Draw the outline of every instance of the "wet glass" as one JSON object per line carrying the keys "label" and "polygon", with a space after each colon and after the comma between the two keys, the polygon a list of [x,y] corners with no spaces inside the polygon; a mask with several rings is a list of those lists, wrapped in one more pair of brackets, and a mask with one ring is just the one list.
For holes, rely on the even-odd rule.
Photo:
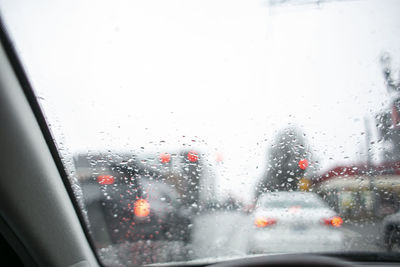
{"label": "wet glass", "polygon": [[[216,260],[221,257],[245,257],[256,254],[327,251],[397,252],[399,248],[396,235],[400,219],[400,70],[400,2],[393,0],[378,1],[242,0],[56,1],[0,0],[1,16],[29,78],[46,118],[98,254],[106,266],[124,266],[207,259]],[[288,194],[283,201],[263,203],[264,207],[290,207],[286,210],[274,213],[256,206],[259,199],[282,191]],[[299,192],[310,192],[318,195],[324,203],[313,200],[292,201],[291,196]],[[289,209],[298,205],[305,209]]]}
{"label": "wet glass", "polygon": [[292,207],[309,208],[322,208],[324,207],[323,203],[320,203],[316,201],[304,201],[306,200],[300,201],[302,200],[294,201],[270,201],[272,200],[263,202],[263,207],[268,208],[288,208]]}

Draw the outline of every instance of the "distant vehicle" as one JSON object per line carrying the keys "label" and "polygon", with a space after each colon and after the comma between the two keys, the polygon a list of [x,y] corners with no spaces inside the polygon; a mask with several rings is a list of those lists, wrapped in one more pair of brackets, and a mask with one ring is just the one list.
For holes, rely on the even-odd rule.
{"label": "distant vehicle", "polygon": [[343,247],[343,233],[336,228],[341,227],[343,220],[332,210],[327,205],[317,194],[309,192],[272,192],[261,195],[258,200],[253,215],[253,228],[249,236],[248,249],[250,253],[264,253],[289,251],[298,252],[328,251],[342,249]]}
{"label": "distant vehicle", "polygon": [[399,211],[395,213],[387,216],[383,219],[382,224],[383,240],[385,248],[389,251],[393,250],[394,246],[400,246],[400,211]]}
{"label": "distant vehicle", "polygon": [[99,176],[99,185],[103,194],[101,198],[106,222],[113,243],[123,242],[127,240],[133,241],[144,240],[177,240],[188,241],[190,237],[190,220],[187,215],[187,211],[179,201],[177,192],[169,185],[162,181],[162,174],[155,171],[139,168],[135,165],[130,165],[129,162],[120,164],[114,167],[114,176]]}
{"label": "distant vehicle", "polygon": [[81,185],[88,216],[94,237],[98,243],[117,243],[128,240],[135,241],[148,239],[155,240],[181,240],[185,242],[190,242],[191,236],[191,221],[204,203],[204,196],[199,188],[205,188],[204,183],[211,172],[207,171],[202,162],[202,155],[193,150],[184,150],[177,153],[130,153],[122,152],[118,153],[102,152],[83,153],[75,155],[74,162],[78,179]]}

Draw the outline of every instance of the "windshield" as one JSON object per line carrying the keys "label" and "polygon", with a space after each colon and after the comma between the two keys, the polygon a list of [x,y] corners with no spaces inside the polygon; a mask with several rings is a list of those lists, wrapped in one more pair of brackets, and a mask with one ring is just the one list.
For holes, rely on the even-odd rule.
{"label": "windshield", "polygon": [[[381,252],[398,250],[397,224],[393,217],[400,208],[400,2],[396,0],[325,1],[321,0],[180,0],[52,1],[0,0],[0,14],[40,104],[62,160],[96,253],[106,266],[125,266],[232,257],[248,257],[254,254],[324,252]],[[302,207],[306,209],[286,209],[293,217],[267,211],[258,218],[258,202],[265,198],[264,207]],[[305,191],[304,199],[295,200],[293,195]],[[283,193],[276,202],[268,197]],[[307,207],[325,207],[310,211]]]}
{"label": "windshield", "polygon": [[323,208],[323,204],[322,206],[321,203],[316,202],[300,201],[281,201],[283,200],[277,201],[273,201],[269,200],[269,201],[264,202],[264,207],[267,208],[287,208],[291,207],[296,206],[304,208]]}

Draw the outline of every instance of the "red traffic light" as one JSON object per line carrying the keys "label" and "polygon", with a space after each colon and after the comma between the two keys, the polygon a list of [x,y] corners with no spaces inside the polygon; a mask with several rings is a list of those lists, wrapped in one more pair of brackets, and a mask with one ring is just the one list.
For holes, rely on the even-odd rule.
{"label": "red traffic light", "polygon": [[309,164],[307,159],[303,159],[299,161],[298,165],[300,169],[305,170],[308,166]]}
{"label": "red traffic light", "polygon": [[191,162],[197,162],[198,160],[198,153],[193,151],[189,151],[187,155],[188,160]]}
{"label": "red traffic light", "polygon": [[161,163],[166,163],[170,162],[171,159],[171,155],[167,153],[162,153],[159,158],[160,158]]}

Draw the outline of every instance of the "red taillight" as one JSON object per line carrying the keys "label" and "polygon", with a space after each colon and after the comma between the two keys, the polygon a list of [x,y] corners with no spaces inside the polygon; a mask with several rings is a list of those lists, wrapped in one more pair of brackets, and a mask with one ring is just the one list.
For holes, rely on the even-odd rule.
{"label": "red taillight", "polygon": [[341,217],[337,216],[333,216],[333,217],[325,219],[323,219],[324,224],[329,225],[335,227],[340,227],[343,223],[343,219]]}
{"label": "red taillight", "polygon": [[102,185],[109,185],[114,183],[115,179],[113,176],[109,175],[101,175],[97,177],[97,182]]}
{"label": "red taillight", "polygon": [[150,211],[150,205],[147,200],[144,199],[140,199],[136,201],[134,205],[134,212],[135,216],[141,217],[145,217],[149,215]]}
{"label": "red taillight", "polygon": [[270,225],[276,224],[276,220],[271,218],[259,217],[258,216],[255,220],[255,223],[256,227],[262,228]]}

